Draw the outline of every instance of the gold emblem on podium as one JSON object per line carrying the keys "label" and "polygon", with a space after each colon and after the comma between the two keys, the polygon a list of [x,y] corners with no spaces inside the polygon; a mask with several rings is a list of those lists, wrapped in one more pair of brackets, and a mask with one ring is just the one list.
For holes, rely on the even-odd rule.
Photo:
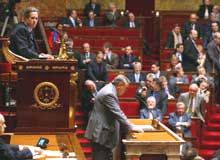
{"label": "gold emblem on podium", "polygon": [[32,107],[33,107],[41,109],[53,109],[61,107],[61,104],[57,104],[57,102],[59,98],[59,91],[57,86],[51,82],[41,82],[35,87],[34,92],[34,97],[36,104],[32,105]]}

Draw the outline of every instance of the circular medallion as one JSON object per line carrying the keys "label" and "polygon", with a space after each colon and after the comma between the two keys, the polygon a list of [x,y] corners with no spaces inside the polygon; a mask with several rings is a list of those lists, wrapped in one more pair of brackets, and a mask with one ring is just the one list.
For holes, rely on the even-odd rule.
{"label": "circular medallion", "polygon": [[40,108],[44,109],[48,109],[55,108],[52,106],[56,105],[57,100],[58,102],[59,96],[59,91],[56,85],[50,82],[43,82],[41,83],[40,83],[35,87],[34,92],[34,98],[37,103],[40,107]]}

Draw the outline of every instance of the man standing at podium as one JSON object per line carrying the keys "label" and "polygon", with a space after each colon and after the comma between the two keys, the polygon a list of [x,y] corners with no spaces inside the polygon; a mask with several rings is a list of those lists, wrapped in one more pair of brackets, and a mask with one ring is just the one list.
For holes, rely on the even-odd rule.
{"label": "man standing at podium", "polygon": [[[33,30],[36,26],[38,21],[38,16],[39,12],[37,8],[33,7],[29,7],[24,10],[23,18],[24,16],[24,22],[22,22],[15,26],[10,35],[10,43],[9,47],[12,52],[26,58],[31,59],[35,58],[39,58],[39,55],[38,46],[36,42],[33,34]],[[40,56],[42,56],[46,58],[52,58],[52,56],[48,54],[41,53]]]}
{"label": "man standing at podium", "polygon": [[118,75],[113,81],[105,86],[98,92],[96,97],[94,106],[89,119],[88,125],[86,131],[85,136],[92,141],[93,156],[93,160],[113,160],[113,150],[119,142],[119,133],[120,123],[124,127],[129,131],[139,132],[143,132],[143,130],[138,128],[134,125],[130,123],[125,115],[121,110],[119,104],[118,96],[124,94],[129,84],[128,78],[123,75]]}
{"label": "man standing at podium", "polygon": [[[18,160],[33,159],[34,155],[38,155],[42,153],[42,151],[41,149],[37,147],[25,146],[19,145],[15,145],[5,144],[1,138],[0,139],[0,159],[3,160]],[[1,113],[0,116],[0,135],[4,133],[6,127],[5,122],[4,116]]]}

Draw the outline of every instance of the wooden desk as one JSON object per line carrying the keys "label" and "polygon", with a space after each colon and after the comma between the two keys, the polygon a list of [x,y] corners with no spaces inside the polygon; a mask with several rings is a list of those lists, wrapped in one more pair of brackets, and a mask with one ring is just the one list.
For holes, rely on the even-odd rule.
{"label": "wooden desk", "polygon": [[[167,159],[170,160],[179,160],[180,158],[180,145],[184,143],[185,141],[181,138],[179,137],[164,125],[163,124],[159,122],[158,125],[158,130],[154,131],[149,131],[142,133],[134,133],[133,132],[132,137],[136,137],[132,139],[130,135],[129,138],[125,139],[122,140],[126,147],[126,159],[129,160],[135,160],[139,159],[141,155],[148,154],[152,154],[156,155],[159,154],[163,154],[167,155]],[[130,120],[133,124],[140,125],[152,125],[152,120],[142,119],[130,119]]]}
{"label": "wooden desk", "polygon": [[[52,158],[62,158],[61,155],[62,153],[58,152],[60,151],[60,144],[62,143],[66,145],[69,152],[70,153],[75,153],[75,156],[68,160],[72,160],[72,158],[79,160],[85,160],[85,157],[83,153],[80,145],[75,133],[65,132],[66,133],[59,132],[61,133],[52,133],[54,134],[48,133],[16,133],[10,137],[10,144],[36,146],[37,143],[40,137],[43,137],[49,139],[49,143],[48,144],[45,152],[46,156],[40,156],[35,159],[40,160],[52,160]],[[54,151],[54,155],[53,153]]]}

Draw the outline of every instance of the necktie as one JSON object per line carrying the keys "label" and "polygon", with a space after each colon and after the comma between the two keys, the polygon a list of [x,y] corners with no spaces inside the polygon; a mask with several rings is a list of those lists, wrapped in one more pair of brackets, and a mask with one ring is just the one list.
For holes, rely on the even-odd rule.
{"label": "necktie", "polygon": [[194,113],[195,108],[194,105],[194,97],[190,97],[188,108],[187,112],[191,114],[192,116]]}
{"label": "necktie", "polygon": [[153,119],[153,115],[152,110],[149,110],[148,113],[149,117],[147,118],[152,119]]}

